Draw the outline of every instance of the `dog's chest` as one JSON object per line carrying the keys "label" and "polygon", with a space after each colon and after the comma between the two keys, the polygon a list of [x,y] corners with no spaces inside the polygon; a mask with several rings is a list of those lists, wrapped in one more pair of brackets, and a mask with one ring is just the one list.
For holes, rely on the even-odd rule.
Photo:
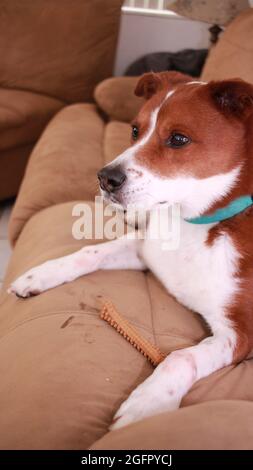
{"label": "dog's chest", "polygon": [[227,305],[231,302],[234,295],[237,290],[238,282],[235,275],[238,264],[239,255],[233,244],[232,240],[225,234],[221,235],[210,246],[206,242],[211,225],[194,225],[182,220],[181,224],[179,247],[173,250],[164,249],[164,243],[160,240],[156,240],[148,239],[143,242],[142,249],[142,255],[146,263],[149,268],[163,284],[169,292],[177,298],[183,304],[191,309],[204,315],[207,320],[212,315],[219,315]]}

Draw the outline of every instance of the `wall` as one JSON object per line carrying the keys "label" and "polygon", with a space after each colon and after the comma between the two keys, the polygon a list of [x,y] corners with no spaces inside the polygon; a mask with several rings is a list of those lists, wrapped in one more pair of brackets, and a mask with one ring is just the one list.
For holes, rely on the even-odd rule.
{"label": "wall", "polygon": [[171,14],[171,16],[135,14],[123,11],[122,15],[120,33],[115,65],[115,75],[122,75],[128,65],[136,59],[148,53],[167,51],[175,52],[185,48],[192,48],[196,49],[209,47],[209,24],[190,20]]}

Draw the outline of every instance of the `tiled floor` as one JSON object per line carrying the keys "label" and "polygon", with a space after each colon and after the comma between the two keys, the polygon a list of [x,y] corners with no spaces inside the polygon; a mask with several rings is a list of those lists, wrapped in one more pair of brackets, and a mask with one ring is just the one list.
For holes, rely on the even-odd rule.
{"label": "tiled floor", "polygon": [[4,276],[5,271],[8,263],[11,252],[11,249],[8,240],[7,232],[8,224],[9,219],[12,207],[12,203],[8,203],[2,204],[0,202],[0,288],[1,290],[2,283]]}

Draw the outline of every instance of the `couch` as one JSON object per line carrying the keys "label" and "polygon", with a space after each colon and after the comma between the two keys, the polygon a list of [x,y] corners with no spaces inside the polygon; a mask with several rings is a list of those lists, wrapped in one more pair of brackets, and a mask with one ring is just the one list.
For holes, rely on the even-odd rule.
{"label": "couch", "polygon": [[[26,300],[19,299],[5,292],[11,281],[28,269],[46,260],[73,252],[90,241],[74,240],[71,231],[73,222],[72,209],[76,203],[85,200],[92,206],[97,189],[95,172],[129,145],[130,128],[129,121],[141,104],[141,100],[132,94],[136,78],[110,78],[99,84],[95,91],[96,104],[74,104],[64,108],[51,121],[33,151],[10,221],[9,234],[14,250],[9,264],[0,299],[0,373],[1,377],[0,388],[0,449],[234,449],[253,449],[253,365],[252,354],[240,364],[224,368],[197,382],[184,398],[179,410],[154,416],[116,431],[108,432],[108,427],[119,405],[139,383],[152,373],[152,367],[143,356],[119,335],[114,329],[99,318],[101,296],[110,298],[118,309],[142,334],[166,352],[196,344],[209,333],[198,315],[188,310],[171,298],[150,272],[125,271],[99,271]],[[242,76],[253,83],[253,10],[241,14],[228,28],[210,54],[202,75],[202,79],[221,79],[226,76]],[[108,120],[103,119],[101,110]]]}
{"label": "couch", "polygon": [[0,71],[0,201],[16,195],[22,179],[28,158],[36,142],[49,120],[64,106],[76,102],[93,101],[93,90],[95,85],[112,74],[122,0],[60,0],[32,0],[0,0],[0,54],[1,58]]}

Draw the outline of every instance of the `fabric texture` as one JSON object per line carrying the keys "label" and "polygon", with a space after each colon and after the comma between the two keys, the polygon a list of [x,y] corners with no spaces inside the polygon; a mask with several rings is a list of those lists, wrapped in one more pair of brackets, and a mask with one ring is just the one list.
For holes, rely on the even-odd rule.
{"label": "fabric texture", "polygon": [[96,87],[94,95],[95,99],[99,106],[106,114],[111,119],[126,122],[130,122],[135,116],[143,103],[143,99],[135,96],[134,91],[138,81],[139,77],[112,77],[102,82]]}
{"label": "fabric texture", "polygon": [[253,9],[249,9],[239,15],[226,29],[224,33],[220,35],[217,45],[212,48],[210,52],[202,72],[202,79],[206,81],[215,80],[219,80],[238,77],[250,82],[253,83],[253,43],[252,39],[253,19]]}
{"label": "fabric texture", "polygon": [[[196,344],[208,334],[200,317],[180,305],[170,296],[152,274],[133,271],[99,271],[26,300],[7,295],[5,290],[11,281],[26,270],[49,259],[68,254],[92,241],[74,241],[71,231],[73,221],[72,210],[76,201],[52,206],[37,213],[27,222],[17,242],[6,276],[0,301],[0,355],[7,359],[0,364],[1,381],[0,386],[0,400],[2,404],[0,448],[83,449],[93,445],[95,441],[106,434],[113,415],[119,405],[137,385],[152,373],[152,367],[143,356],[119,335],[114,329],[99,318],[101,296],[111,299],[122,314],[147,338],[156,344],[165,352]],[[220,400],[253,400],[252,377],[252,360],[245,360],[240,365],[227,367],[196,383],[184,399],[181,407]],[[172,439],[174,419],[162,418],[161,429],[168,430],[166,444],[170,448],[173,443],[178,446],[199,440],[201,448],[210,446],[207,428],[209,416],[214,414],[214,404],[212,410],[203,413],[196,408],[196,414],[190,414],[187,422],[198,421],[192,429],[192,437],[187,441],[179,434]],[[142,446],[151,445],[155,448],[165,444],[165,437],[160,440],[155,430],[159,426],[157,416],[148,428],[144,421],[140,430],[125,429],[120,444],[113,440],[114,432],[105,446]],[[236,416],[237,429],[234,439],[238,436],[240,429],[251,437],[249,426],[250,406],[246,425],[244,419],[246,411],[239,420],[240,402],[235,404],[232,416]],[[223,414],[218,408],[216,418],[230,427]],[[205,438],[196,435],[200,427],[205,428]],[[173,415],[179,414],[179,429],[184,421],[179,410]],[[221,447],[227,444],[227,440],[216,441],[212,441]],[[249,446],[253,443],[246,439],[245,446]]]}
{"label": "fabric texture", "polygon": [[185,407],[175,412],[162,414],[131,425],[130,427],[119,430],[112,433],[107,433],[103,438],[98,440],[91,448],[93,450],[106,450],[110,449],[135,450],[162,450],[166,449],[175,450],[247,450],[252,449],[253,433],[252,422],[253,406],[252,402],[247,401],[227,400],[217,400]]}
{"label": "fabric texture", "polygon": [[64,105],[62,101],[48,96],[27,91],[16,90],[12,90],[5,88],[0,88],[0,200],[11,197],[16,195],[22,179],[27,161],[35,142],[40,136],[47,123]]}
{"label": "fabric texture", "polygon": [[27,220],[35,213],[44,208],[61,202],[79,199],[93,199],[98,190],[96,174],[103,164],[102,144],[103,140],[104,122],[96,111],[95,104],[75,104],[65,108],[55,116],[36,146],[29,161],[19,194],[13,209],[9,226],[10,242],[14,244]]}
{"label": "fabric texture", "polygon": [[2,13],[0,17],[0,28],[1,32],[0,43],[1,67],[0,72],[1,86],[12,89],[20,89],[45,94],[70,103],[81,101],[91,101],[94,85],[112,74],[122,0],[71,0],[71,6],[69,0],[52,0],[48,2],[41,0],[32,1],[6,0],[0,0],[0,8]]}
{"label": "fabric texture", "polygon": [[16,195],[24,174],[24,170],[30,154],[31,150],[48,122],[59,109],[69,103],[93,101],[93,90],[96,84],[112,74],[121,8],[123,0],[72,0],[70,5],[69,0],[32,1],[0,0],[0,53],[1,57],[0,72],[0,201]]}

